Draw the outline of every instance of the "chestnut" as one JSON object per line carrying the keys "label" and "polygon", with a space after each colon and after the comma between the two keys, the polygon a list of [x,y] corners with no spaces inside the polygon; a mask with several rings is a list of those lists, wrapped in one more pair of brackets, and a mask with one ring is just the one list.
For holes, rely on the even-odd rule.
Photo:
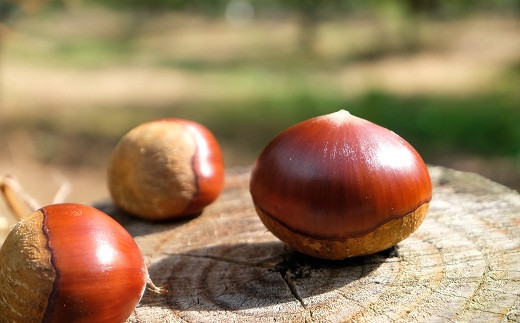
{"label": "chestnut", "polygon": [[427,167],[420,156],[412,146],[394,132],[363,119],[354,116],[344,110],[313,118],[299,123],[283,131],[268,144],[255,162],[250,179],[250,192],[257,212],[264,225],[277,237],[297,250],[312,256],[329,259],[338,259],[375,253],[393,246],[414,232],[424,220],[432,195],[432,187]]}
{"label": "chestnut", "polygon": [[113,151],[108,168],[108,187],[115,205],[132,214],[150,220],[161,220],[186,216],[199,213],[217,198],[222,191],[224,180],[224,169],[221,151],[217,141],[211,132],[201,124],[188,120],[169,118],[148,122],[137,126],[121,138]]}
{"label": "chestnut", "polygon": [[68,203],[46,206],[21,219],[10,232],[0,250],[0,322],[123,322],[128,318],[143,294],[148,279],[148,273],[142,254],[130,234],[116,221],[101,211],[85,205]]}

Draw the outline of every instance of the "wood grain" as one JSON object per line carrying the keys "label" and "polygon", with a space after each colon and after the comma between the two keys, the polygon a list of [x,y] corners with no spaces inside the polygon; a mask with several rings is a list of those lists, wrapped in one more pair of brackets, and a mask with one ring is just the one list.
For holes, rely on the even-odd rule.
{"label": "wood grain", "polygon": [[123,224],[136,240],[147,261],[152,280],[159,285],[166,285],[170,292],[164,296],[147,292],[128,322],[312,322],[369,321],[520,321],[520,197],[516,192],[476,175],[430,166],[434,192],[429,213],[418,231],[394,247],[374,255],[338,261],[324,261],[297,253],[282,243],[264,228],[254,210],[248,190],[249,169],[234,169],[227,174],[226,187],[221,197],[198,217],[175,222],[151,223],[136,219],[117,211],[109,201],[95,204]]}

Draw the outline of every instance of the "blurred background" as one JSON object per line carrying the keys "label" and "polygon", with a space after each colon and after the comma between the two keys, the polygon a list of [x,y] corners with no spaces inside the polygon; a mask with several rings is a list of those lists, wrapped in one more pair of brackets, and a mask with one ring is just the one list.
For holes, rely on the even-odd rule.
{"label": "blurred background", "polygon": [[308,118],[344,109],[395,131],[416,147],[427,163],[478,173],[515,189],[520,190],[520,0],[472,0],[450,1],[433,0],[379,1],[332,0],[324,1],[298,0],[71,0],[53,1],[31,0],[0,0],[0,175],[13,174],[40,203],[48,204],[62,183],[71,183],[71,202],[91,202],[108,196],[105,181],[106,164],[112,148],[123,134],[142,122],[164,117],[188,118],[206,125],[220,141],[228,167],[251,165],[265,144],[275,135],[290,125]]}

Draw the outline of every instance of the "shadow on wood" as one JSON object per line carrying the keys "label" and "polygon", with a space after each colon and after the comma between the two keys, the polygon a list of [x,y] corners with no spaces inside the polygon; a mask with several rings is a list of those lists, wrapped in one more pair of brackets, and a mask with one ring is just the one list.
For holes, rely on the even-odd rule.
{"label": "shadow on wood", "polygon": [[180,218],[160,221],[152,221],[139,218],[123,210],[118,208],[109,200],[105,200],[93,204],[92,206],[108,214],[124,227],[129,232],[132,237],[145,236],[151,234],[158,233],[167,230],[171,230],[181,226],[187,223],[200,215],[200,213]]}
{"label": "shadow on wood", "polygon": [[[176,254],[167,254],[165,258],[153,264],[149,269],[152,280],[166,281],[170,294],[166,302],[150,293],[146,294],[142,301],[143,306],[155,306],[182,311],[220,311],[224,309],[234,311],[266,307],[298,301],[302,306],[306,306],[306,298],[341,289],[352,282],[369,275],[383,263],[391,261],[398,261],[397,248],[392,248],[374,255],[352,258],[340,261],[318,259],[294,251],[280,242],[252,242],[227,245],[217,245]],[[166,278],[163,273],[170,273]]]}

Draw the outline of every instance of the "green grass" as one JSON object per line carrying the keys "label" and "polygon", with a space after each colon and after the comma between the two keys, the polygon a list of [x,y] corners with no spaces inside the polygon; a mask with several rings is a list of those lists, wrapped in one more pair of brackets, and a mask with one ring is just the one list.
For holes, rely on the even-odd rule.
{"label": "green grass", "polygon": [[[118,109],[100,107],[82,111],[56,114],[48,113],[35,114],[30,117],[22,115],[10,119],[4,126],[15,128],[26,127],[43,143],[49,136],[62,137],[87,146],[91,143],[110,149],[122,134],[139,123],[163,117],[179,117],[192,119],[202,123],[212,130],[232,159],[252,161],[269,140],[282,130],[293,124],[315,116],[333,112],[342,109],[348,110],[353,114],[381,125],[396,132],[412,144],[428,161],[440,154],[471,154],[485,157],[496,156],[506,156],[520,161],[520,128],[517,123],[520,118],[520,102],[517,97],[500,94],[488,94],[466,97],[454,97],[422,96],[404,97],[387,93],[373,92],[354,99],[345,99],[338,96],[326,95],[303,91],[289,96],[271,97],[235,102],[189,102],[174,107],[156,107],[152,109],[137,107]],[[49,144],[38,144],[43,150],[49,148]]]}
{"label": "green grass", "polygon": [[464,153],[486,156],[508,156],[520,159],[520,128],[517,123],[520,118],[519,101],[496,94],[490,94],[473,97],[458,98],[427,96],[402,97],[386,93],[373,92],[356,99],[349,99],[309,96],[304,93],[279,100],[266,99],[260,101],[247,103],[248,109],[233,109],[221,107],[218,113],[210,114],[202,119],[223,139],[240,145],[251,144],[254,150],[258,150],[270,138],[283,129],[295,123],[314,116],[333,112],[341,108],[347,109],[353,114],[391,129],[406,139],[428,158],[437,154]]}

